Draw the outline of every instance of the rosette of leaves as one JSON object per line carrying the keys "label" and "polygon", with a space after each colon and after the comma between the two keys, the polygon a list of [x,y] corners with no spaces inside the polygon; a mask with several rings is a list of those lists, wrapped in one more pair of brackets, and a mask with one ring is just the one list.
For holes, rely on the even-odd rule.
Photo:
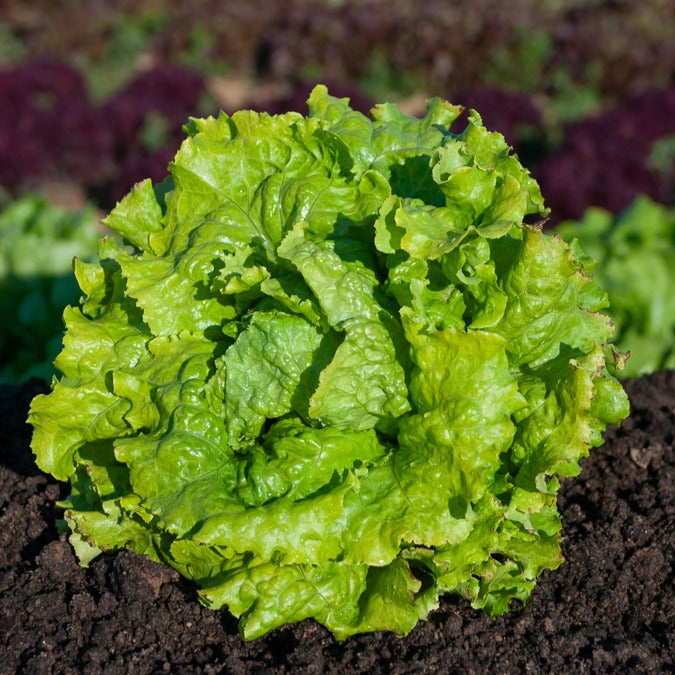
{"label": "rosette of leaves", "polygon": [[545,213],[539,188],[497,133],[487,131],[474,111],[461,134],[449,133],[460,108],[432,98],[422,119],[405,116],[391,103],[374,107],[371,119],[318,86],[309,97],[309,117],[294,113],[272,116],[247,111],[192,121],[164,185],[140,182],[104,221],[134,247],[132,252],[103,239],[97,263],[75,262],[75,273],[86,300],[65,312],[67,332],[52,393],[34,398],[30,413],[37,464],[73,487],[64,514],[83,565],[101,552],[127,547],[170,565],[198,584],[202,601],[213,609],[225,606],[240,619],[241,634],[249,640],[281,625],[313,616],[341,639],[361,631],[389,630],[405,635],[438,604],[440,594],[456,593],[493,615],[506,611],[511,600],[526,601],[540,572],[561,564],[557,476],[573,476],[608,423],[618,423],[628,412],[623,388],[606,369],[613,326],[601,311],[607,296],[585,275],[568,244],[523,221]]}
{"label": "rosette of leaves", "polygon": [[589,208],[581,221],[567,221],[556,228],[559,235],[573,246],[585,269],[608,294],[610,303],[608,312],[616,326],[615,345],[631,354],[620,376],[635,377],[648,373],[675,368],[675,209],[656,203],[646,196],[640,196],[618,216],[598,207]]}
{"label": "rosette of leaves", "polygon": [[0,331],[0,382],[16,383],[31,377],[38,377],[49,381],[54,374],[53,361],[61,349],[64,329],[61,317],[66,306],[78,302],[80,291],[72,273],[72,263],[75,256],[87,260],[95,259],[99,236],[93,209],[89,208],[74,212],[49,204],[42,195],[31,193],[12,201],[6,196],[0,200],[0,313],[3,319]]}

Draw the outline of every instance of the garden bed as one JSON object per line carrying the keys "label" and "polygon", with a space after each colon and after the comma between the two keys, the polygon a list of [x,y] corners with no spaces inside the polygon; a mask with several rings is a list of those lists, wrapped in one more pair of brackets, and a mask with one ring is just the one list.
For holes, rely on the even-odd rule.
{"label": "garden bed", "polygon": [[129,552],[101,555],[87,570],[79,567],[71,547],[53,524],[60,514],[54,504],[68,489],[36,469],[29,449],[30,429],[24,422],[31,397],[47,390],[43,382],[34,379],[19,388],[0,387],[0,606],[0,651],[3,655],[3,672],[47,673],[254,672],[352,673],[521,672],[674,672],[675,602],[672,592],[675,486],[672,449],[675,430],[675,370],[625,382],[633,410],[621,427],[608,429],[605,445],[582,461],[583,474],[563,482],[559,501],[564,523],[563,551],[566,561],[556,572],[543,574],[526,608],[516,607],[496,620],[475,611],[461,598],[443,598],[440,608],[403,639],[384,633],[357,636],[339,644],[317,623],[307,621],[277,630],[256,642],[244,643],[237,634],[236,621],[225,612],[215,612],[198,605],[195,587],[170,570]]}

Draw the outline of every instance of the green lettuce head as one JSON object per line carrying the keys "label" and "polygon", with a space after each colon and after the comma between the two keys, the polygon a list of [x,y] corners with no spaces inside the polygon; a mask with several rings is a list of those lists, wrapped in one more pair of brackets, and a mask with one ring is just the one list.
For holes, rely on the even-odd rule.
{"label": "green lettuce head", "polygon": [[487,131],[474,111],[461,135],[448,131],[461,109],[438,99],[429,100],[424,118],[410,118],[389,103],[375,107],[369,119],[319,85],[309,98],[309,117],[293,113],[275,116],[247,111],[189,122],[186,138],[161,186],[141,181],[105,220],[128,244],[102,240],[97,263],[75,262],[75,273],[84,296],[81,306],[64,311],[67,330],[52,393],[34,398],[29,418],[38,465],[72,486],[64,514],[82,564],[104,551],[127,548],[172,566],[199,585],[201,601],[239,616],[242,635],[249,640],[281,625],[313,616],[341,639],[356,633],[386,629],[405,635],[438,604],[440,594],[456,593],[493,615],[505,612],[513,598],[526,602],[540,572],[560,565],[560,518],[556,508],[557,476],[572,476],[608,423],[617,423],[628,413],[625,392],[607,370],[613,326],[603,313],[607,296],[583,272],[567,243],[523,222],[546,215],[539,189],[499,134]]}

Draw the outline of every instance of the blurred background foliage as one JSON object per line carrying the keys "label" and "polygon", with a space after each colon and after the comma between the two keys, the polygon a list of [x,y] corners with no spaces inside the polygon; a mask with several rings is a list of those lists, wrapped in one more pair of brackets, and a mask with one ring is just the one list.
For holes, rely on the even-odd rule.
{"label": "blurred background foliage", "polygon": [[[0,116],[0,183],[10,190],[54,176],[85,184],[85,192],[107,209],[137,180],[147,175],[159,179],[180,138],[186,117],[247,107],[274,113],[294,109],[305,112],[305,97],[315,82],[326,82],[337,95],[350,95],[354,106],[367,112],[374,101],[395,100],[413,115],[423,111],[426,96],[438,96],[479,109],[487,125],[502,132],[532,169],[557,152],[568,153],[598,143],[597,128],[602,128],[606,146],[621,145],[615,155],[640,155],[638,185],[619,184],[611,188],[617,195],[595,204],[617,211],[645,190],[659,200],[673,199],[674,113],[671,92],[675,82],[675,4],[670,0],[516,0],[506,3],[496,0],[295,0],[282,3],[203,0],[31,0],[1,0],[0,5],[0,91],[4,110]],[[585,204],[578,197],[573,204],[555,204],[554,218],[580,217]],[[568,179],[545,166],[539,176],[546,194]],[[649,106],[648,125],[631,124],[636,107]],[[623,167],[617,174],[633,173],[634,167]],[[595,116],[595,126],[584,123]],[[591,190],[590,200],[601,198]]]}
{"label": "blurred background foliage", "polygon": [[498,0],[355,0],[349,1],[309,0],[226,2],[215,0],[119,0],[111,2],[71,0],[4,0],[2,7],[3,60],[10,63],[29,58],[62,59],[84,71],[95,99],[110,95],[138,67],[152,62],[190,66],[207,75],[230,75],[256,80],[269,78],[278,83],[306,76],[323,80],[341,80],[361,85],[374,98],[393,97],[423,89],[450,96],[478,82],[548,97],[556,111],[566,118],[581,115],[609,100],[643,87],[672,85],[674,8],[671,0],[584,0],[513,0],[507,4]]}
{"label": "blurred background foliage", "polygon": [[[675,200],[675,5],[672,0],[452,0],[309,0],[225,2],[213,0],[0,0],[0,186],[4,191],[0,209],[9,210],[14,199],[65,209],[75,218],[86,211],[91,228],[140,179],[162,180],[183,136],[182,126],[188,118],[245,108],[278,113],[293,110],[306,113],[305,100],[315,82],[326,82],[332,94],[350,97],[353,107],[367,113],[375,101],[396,101],[409,115],[423,113],[425,97],[436,96],[479,110],[487,127],[502,132],[539,183],[552,212],[546,228],[570,220],[584,227],[588,208],[601,208],[614,217],[643,196],[670,208]],[[17,343],[21,332],[2,328],[4,345]],[[4,346],[2,372],[12,352]],[[41,256],[55,249],[45,242]],[[8,228],[6,213],[0,228]]]}

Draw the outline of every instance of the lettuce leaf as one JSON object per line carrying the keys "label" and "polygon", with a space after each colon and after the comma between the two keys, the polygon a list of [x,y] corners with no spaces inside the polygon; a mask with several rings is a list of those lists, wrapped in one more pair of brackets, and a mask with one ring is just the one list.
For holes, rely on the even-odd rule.
{"label": "lettuce leaf", "polygon": [[570,247],[531,224],[546,215],[539,189],[499,135],[485,130],[476,112],[461,135],[448,131],[460,109],[436,98],[429,101],[424,118],[410,118],[389,103],[375,108],[371,120],[319,86],[310,94],[310,117],[242,112],[192,122],[163,186],[140,182],[105,220],[132,248],[102,240],[97,264],[76,263],[76,275],[85,296],[81,307],[66,309],[67,333],[51,393],[34,398],[29,415],[37,464],[73,486],[65,507],[73,544],[84,565],[103,550],[129,548],[171,565],[198,584],[203,603],[239,616],[242,636],[251,640],[281,625],[312,616],[341,639],[364,631],[389,630],[404,636],[436,607],[442,593],[457,593],[494,615],[506,611],[513,599],[526,602],[539,574],[560,564],[560,520],[556,507],[557,476],[571,476],[609,423],[616,424],[629,412],[626,395],[606,366],[613,326],[603,313],[605,294],[590,280]]}

